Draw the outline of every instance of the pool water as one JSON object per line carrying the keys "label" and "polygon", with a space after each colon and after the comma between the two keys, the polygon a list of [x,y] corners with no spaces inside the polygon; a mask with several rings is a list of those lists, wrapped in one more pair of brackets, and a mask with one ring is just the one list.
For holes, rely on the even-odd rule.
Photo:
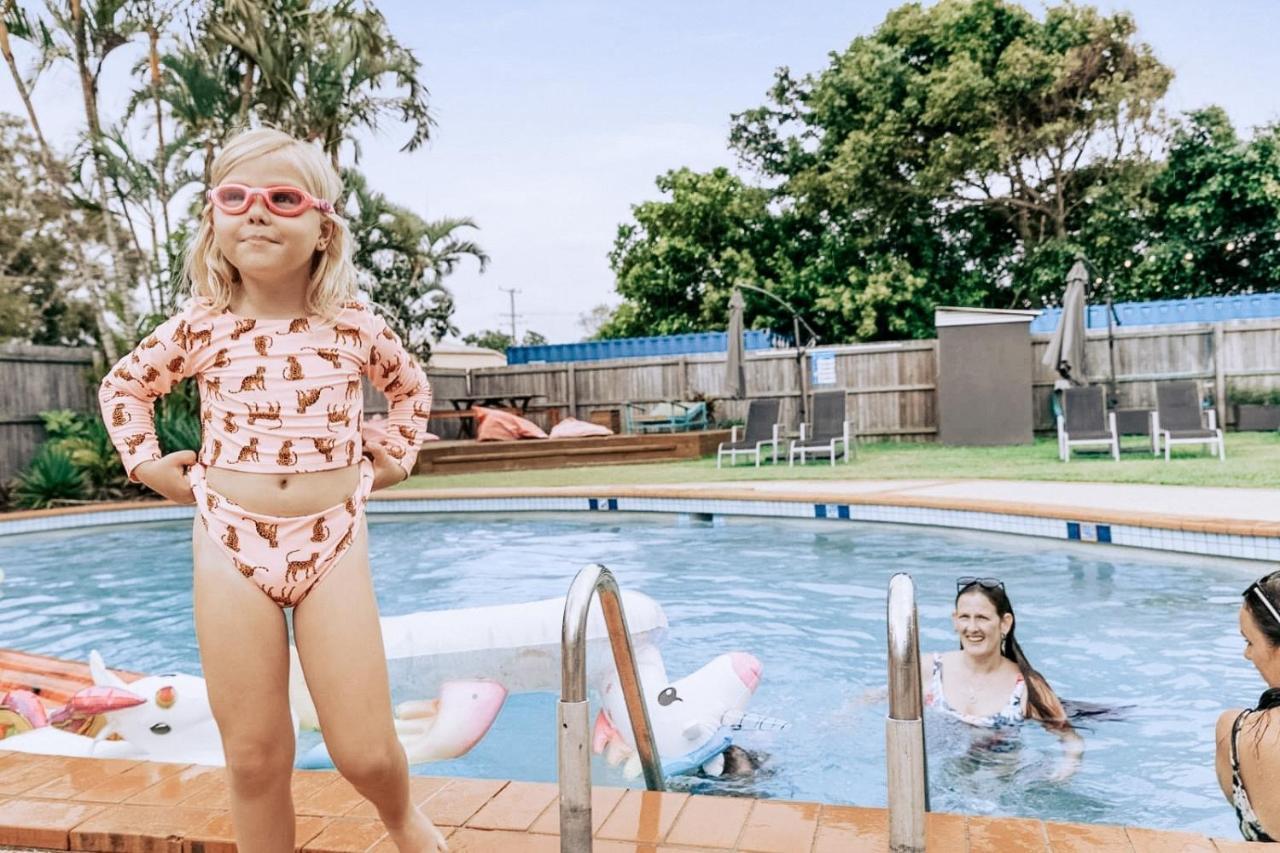
{"label": "pool water", "polygon": [[[1065,784],[1049,781],[1062,753],[1057,738],[1033,724],[995,750],[965,726],[930,714],[927,718],[932,809],[1172,828],[1232,836],[1237,830],[1213,775],[1213,729],[1219,710],[1251,704],[1263,685],[1242,654],[1236,619],[1240,593],[1259,566],[1021,538],[858,523],[639,515],[377,516],[371,523],[371,560],[383,615],[535,600],[564,594],[573,575],[589,561],[613,568],[624,587],[641,590],[662,603],[671,625],[662,648],[669,676],[679,678],[726,650],[749,650],[764,663],[764,678],[750,709],[792,720],[790,732],[751,735],[744,745],[768,758],[757,777],[744,782],[682,781],[697,791],[876,806],[885,804],[883,703],[873,693],[885,683],[885,590],[893,572],[911,571],[918,586],[923,652],[956,647],[949,620],[957,575],[999,576],[1005,580],[1018,615],[1019,638],[1029,658],[1063,697],[1126,709],[1082,729],[1087,751],[1080,771]],[[134,525],[0,538],[0,645],[81,661],[96,647],[111,666],[145,672],[200,671],[191,615],[189,522]],[[555,695],[512,695],[487,738],[462,760],[416,767],[414,772],[551,781],[555,779]],[[597,760],[592,773],[596,784],[626,784],[619,771]]]}

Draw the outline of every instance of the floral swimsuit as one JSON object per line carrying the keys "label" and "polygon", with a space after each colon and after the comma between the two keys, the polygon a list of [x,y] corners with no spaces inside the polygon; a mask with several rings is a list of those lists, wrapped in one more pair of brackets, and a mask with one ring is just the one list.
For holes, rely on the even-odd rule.
{"label": "floral swimsuit", "polygon": [[925,703],[945,714],[970,725],[983,728],[996,729],[1020,725],[1026,718],[1024,705],[1026,690],[1024,679],[1019,675],[1007,705],[995,714],[984,716],[979,716],[964,714],[954,708],[947,702],[943,688],[942,673],[942,654],[935,653],[933,657],[932,674],[929,687],[925,695]]}

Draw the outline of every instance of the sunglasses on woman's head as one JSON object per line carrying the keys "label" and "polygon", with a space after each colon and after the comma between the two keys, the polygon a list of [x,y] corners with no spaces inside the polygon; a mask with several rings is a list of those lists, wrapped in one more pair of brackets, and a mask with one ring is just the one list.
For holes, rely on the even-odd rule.
{"label": "sunglasses on woman's head", "polygon": [[957,594],[972,586],[979,586],[985,589],[992,590],[1004,590],[1004,585],[1002,581],[996,578],[984,578],[968,576],[958,578],[956,582],[957,586]]}
{"label": "sunglasses on woman's head", "polygon": [[333,206],[329,201],[315,197],[300,188],[286,185],[267,187],[250,187],[242,184],[224,183],[207,191],[207,199],[218,209],[230,215],[238,215],[250,210],[255,196],[261,196],[268,210],[277,215],[288,217],[298,216],[313,208],[326,213],[333,213]]}
{"label": "sunglasses on woman's head", "polygon": [[1263,589],[1262,585],[1280,577],[1280,571],[1276,571],[1261,578],[1250,585],[1244,593],[1245,598],[1254,594],[1264,605],[1278,624],[1280,624],[1280,612]]}

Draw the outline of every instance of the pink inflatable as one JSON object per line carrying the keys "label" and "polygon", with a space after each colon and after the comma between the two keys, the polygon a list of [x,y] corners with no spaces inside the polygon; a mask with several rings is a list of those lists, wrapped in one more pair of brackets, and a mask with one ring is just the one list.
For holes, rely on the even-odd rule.
{"label": "pink inflatable", "polygon": [[482,441],[507,441],[523,439],[544,439],[549,437],[539,426],[526,419],[507,411],[482,407],[474,407],[477,419],[477,440]]}
{"label": "pink inflatable", "polygon": [[550,438],[554,439],[561,438],[571,438],[605,436],[614,435],[613,431],[604,426],[570,417],[560,421],[553,427],[550,433]]}

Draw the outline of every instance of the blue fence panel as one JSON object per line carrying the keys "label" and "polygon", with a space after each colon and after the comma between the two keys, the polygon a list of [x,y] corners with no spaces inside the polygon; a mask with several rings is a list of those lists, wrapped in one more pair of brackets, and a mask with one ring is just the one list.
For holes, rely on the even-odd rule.
{"label": "blue fence panel", "polygon": [[[508,364],[548,363],[683,355],[722,352],[727,350],[728,337],[726,332],[706,332],[675,335],[620,339],[562,344],[510,347],[507,352]],[[744,333],[744,347],[748,350],[770,349],[784,340],[773,332],[765,330],[749,330]]]}
{"label": "blue fence panel", "polygon": [[[1214,322],[1241,319],[1254,319],[1280,317],[1280,292],[1261,293],[1229,296],[1194,297],[1185,299],[1116,303],[1114,323],[1121,327]],[[1030,328],[1033,333],[1051,333],[1057,328],[1062,312],[1059,307],[1046,310],[1033,320]],[[1107,328],[1107,310],[1104,304],[1090,304],[1087,313],[1087,325],[1089,329]]]}

